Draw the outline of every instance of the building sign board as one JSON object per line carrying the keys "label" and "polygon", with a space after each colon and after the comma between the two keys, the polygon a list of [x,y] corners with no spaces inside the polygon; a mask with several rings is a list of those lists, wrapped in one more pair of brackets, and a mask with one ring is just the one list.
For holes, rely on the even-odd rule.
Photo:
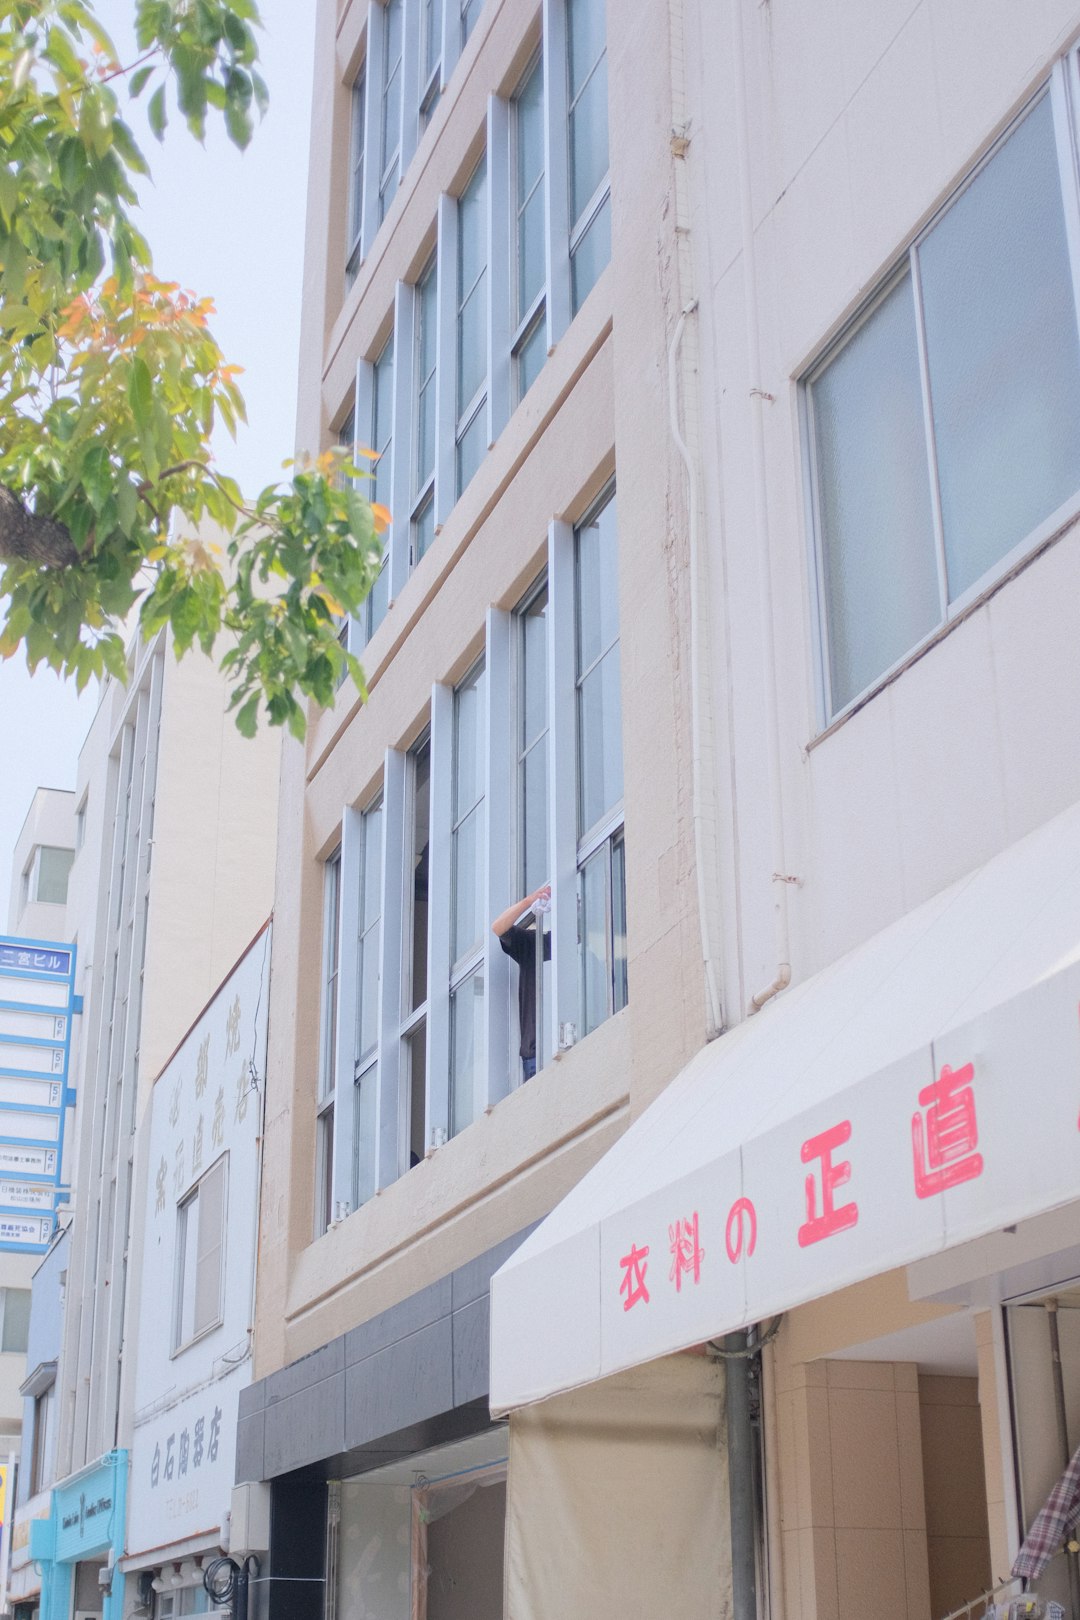
{"label": "building sign board", "polygon": [[1073,966],[878,1072],[599,1222],[601,1376],[757,1321],[833,1290],[1002,1228],[1080,1197],[1080,966]]}
{"label": "building sign board", "polygon": [[80,1008],[74,991],[75,947],[4,936],[0,938],[0,1251],[37,1252],[47,1247],[55,1222],[56,1206],[61,1196],[62,1152],[65,1116],[75,1100],[69,1084],[73,1016]]}

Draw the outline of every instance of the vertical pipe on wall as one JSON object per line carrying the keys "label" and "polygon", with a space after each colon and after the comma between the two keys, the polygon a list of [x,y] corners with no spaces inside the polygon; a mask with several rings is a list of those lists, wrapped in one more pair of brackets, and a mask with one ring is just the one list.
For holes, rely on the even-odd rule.
{"label": "vertical pipe on wall", "polygon": [[753,1014],[791,982],[787,881],[785,852],[773,593],[765,459],[764,396],[762,392],[756,256],[753,213],[746,57],[742,14],[745,0],[731,0],[740,212],[751,439],[751,465],[754,502],[754,540],[759,566],[762,669],[765,706],[764,729],[768,763],[771,834],[775,978],[752,997],[747,1012]]}
{"label": "vertical pipe on wall", "polygon": [[749,1344],[747,1331],[727,1335],[723,1342],[725,1353],[725,1394],[728,1452],[733,1620],[757,1620],[757,1553],[756,1530],[754,1436],[751,1412]]}

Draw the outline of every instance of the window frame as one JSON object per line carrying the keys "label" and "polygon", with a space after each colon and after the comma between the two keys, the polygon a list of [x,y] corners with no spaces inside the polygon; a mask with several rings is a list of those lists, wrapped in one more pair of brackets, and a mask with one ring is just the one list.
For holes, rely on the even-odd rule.
{"label": "window frame", "polygon": [[[340,844],[323,864],[323,884],[322,953],[320,965],[320,1013],[319,1062],[316,1101],[316,1180],[314,1221],[316,1238],[333,1226],[335,1216],[333,1201],[333,1174],[336,1092],[336,1058],[338,1027],[340,1019],[340,964],[342,850]],[[332,959],[333,969],[327,972]]]}
{"label": "window frame", "polygon": [[[411,424],[411,471],[410,475],[409,558],[410,568],[415,567],[434,543],[437,533],[436,506],[436,482],[439,466],[439,434],[440,428],[439,389],[441,332],[439,286],[439,251],[437,245],[416,282],[414,291],[413,380]],[[422,397],[430,388],[433,396],[433,435],[429,470],[422,474],[419,464],[421,441],[420,425]],[[426,377],[421,376],[425,331],[425,295],[430,287],[432,308],[429,313],[434,325],[431,348],[432,362]],[[431,514],[431,541],[421,550],[419,539],[421,521],[429,510]]]}
{"label": "window frame", "polygon": [[[1050,98],[1058,179],[1078,334],[1080,339],[1080,196],[1075,165],[1080,161],[1080,134],[1070,102],[1070,89],[1080,93],[1077,52],[1073,51],[1055,63],[981,156],[966,171],[925,224],[911,236],[891,266],[798,377],[798,404],[804,514],[810,587],[811,633],[818,735],[829,731],[868,701],[957,624],[1068,523],[1080,515],[1080,488],[1003,554],[992,567],[950,601],[949,596],[920,271],[919,250],[1043,98]],[[812,387],[905,279],[910,280],[921,389],[924,444],[928,476],[939,617],[929,630],[844,703],[833,706],[825,564],[825,537],[822,519]]]}
{"label": "window frame", "polygon": [[[463,478],[462,447],[470,432],[479,425],[488,441],[475,469],[479,470],[490,444],[486,419],[491,377],[490,314],[492,295],[490,209],[491,197],[487,147],[473,167],[457,199],[457,227],[455,249],[454,389],[454,487],[455,505],[465,492],[473,475]],[[480,381],[468,401],[463,400],[461,389],[463,365],[463,317],[474,295],[479,294],[482,301],[484,360]],[[470,190],[479,181],[483,189],[483,199],[477,215],[483,222],[483,265],[467,290],[464,285],[464,233],[462,229],[463,209]]]}
{"label": "window frame", "polygon": [[[547,104],[547,65],[542,44],[533,54],[510,99],[509,137],[510,214],[512,246],[510,268],[510,327],[511,409],[516,408],[529,390],[521,381],[522,354],[539,328],[544,327],[545,350],[547,345],[547,262],[540,287],[523,311],[520,306],[521,268],[521,226],[527,207],[539,190],[544,207],[545,262],[547,258],[547,154],[544,133]],[[543,166],[527,196],[522,200],[519,187],[519,171],[521,104],[525,90],[538,72],[542,80],[540,113]]]}
{"label": "window frame", "polygon": [[365,255],[364,226],[367,145],[367,60],[361,63],[349,88],[350,98],[349,188],[348,195],[346,275],[350,284],[355,278]]}
{"label": "window frame", "polygon": [[[625,792],[588,825],[584,824],[581,699],[584,683],[617,646],[621,650],[621,614],[618,633],[585,668],[579,667],[581,597],[580,582],[580,534],[596,521],[617,496],[616,483],[611,480],[573,526],[574,608],[574,733],[576,798],[575,809],[577,835],[575,845],[578,955],[578,1020],[581,1039],[627,1005],[628,996],[620,1001],[615,986],[618,959],[615,948],[614,927],[614,875],[616,847],[623,850],[622,912],[625,926],[626,901],[625,880]],[[605,903],[606,1011],[596,1023],[586,1025],[588,1002],[586,986],[586,870],[605,849]],[[623,710],[620,655],[619,717],[621,726]]]}
{"label": "window frame", "polygon": [[[224,1320],[226,1265],[226,1237],[228,1225],[229,1152],[226,1148],[177,1201],[171,1359],[180,1355],[220,1327]],[[200,1327],[194,1316],[194,1301],[197,1297],[200,1277],[199,1264],[202,1247],[202,1212],[204,1193],[212,1178],[221,1178],[220,1225],[217,1236],[217,1300],[215,1314]],[[193,1285],[193,1320],[191,1335],[183,1337],[183,1310],[186,1281],[186,1254],[187,1232],[193,1210],[199,1211],[193,1239],[193,1258],[195,1270]]]}
{"label": "window frame", "polygon": [[[359,891],[356,898],[357,963],[353,1050],[353,1172],[350,1202],[352,1209],[358,1208],[375,1194],[378,1184],[378,1099],[381,1034],[381,971],[382,937],[386,894],[384,794],[381,788],[359,814]],[[370,1047],[361,1046],[361,1027],[364,1014],[364,976],[365,948],[377,929],[375,948],[379,965],[375,980],[374,1038]],[[375,1089],[375,1139],[372,1144],[370,1187],[366,1186],[361,1171],[362,1094],[366,1083]],[[380,817],[376,871],[367,870],[371,848],[368,838],[369,819],[376,815]],[[378,898],[378,915],[364,928],[368,892],[373,886]]]}

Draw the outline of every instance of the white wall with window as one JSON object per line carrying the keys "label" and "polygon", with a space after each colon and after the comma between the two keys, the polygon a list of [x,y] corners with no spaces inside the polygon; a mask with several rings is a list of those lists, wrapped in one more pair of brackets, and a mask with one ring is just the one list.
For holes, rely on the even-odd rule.
{"label": "white wall with window", "polygon": [[821,623],[824,716],[839,714],[965,608],[1001,574],[1080,509],[1080,339],[1077,322],[1080,269],[1075,144],[1065,73],[1061,67],[915,240],[899,265],[810,374],[804,389]]}
{"label": "white wall with window", "polygon": [[[353,415],[361,442],[377,453],[373,494],[394,516],[384,540],[384,568],[352,633],[354,651],[361,651],[413,570],[432,547],[443,525],[610,258],[606,53],[603,0],[547,0],[542,44],[511,97],[489,96],[482,155],[455,195],[443,195],[433,225],[434,251],[415,282],[399,281],[376,350],[361,362],[343,420]],[[392,8],[373,3],[368,39],[368,62],[383,61],[378,92],[384,109],[397,92],[388,51],[398,62],[398,15],[403,15],[404,67],[441,22],[444,84],[448,22],[457,16],[457,0],[418,9],[411,46],[409,0],[395,0]],[[386,147],[385,122],[374,125],[371,66],[354,83],[349,205],[350,268],[358,265],[354,228],[361,171],[370,192],[376,183],[363,153]],[[391,151],[383,179],[397,185]],[[406,96],[418,80],[405,71]],[[438,80],[433,58],[426,89]]]}
{"label": "white wall with window", "polygon": [[[482,655],[454,685],[436,684],[418,741],[408,750],[388,749],[379,793],[365,807],[345,811],[339,851],[325,862],[316,1233],[347,1214],[469,1125],[523,1080],[520,972],[534,972],[535,1054],[539,1068],[626,1005],[627,991],[616,500],[610,488],[576,525],[551,525],[547,570],[513,612],[489,610]],[[549,882],[551,907],[520,919],[541,940],[527,968],[509,961],[490,925],[512,902]]]}
{"label": "white wall with window", "polygon": [[145,1155],[142,1238],[133,1255],[133,1290],[141,1306],[133,1316],[134,1409],[127,1547],[134,1568],[159,1566],[171,1546],[182,1546],[184,1556],[217,1548],[232,1489],[239,1392],[251,1379],[253,1289],[259,1200],[259,1144],[265,1085],[270,928],[267,924],[197,1020],[155,1084],[139,1152]]}

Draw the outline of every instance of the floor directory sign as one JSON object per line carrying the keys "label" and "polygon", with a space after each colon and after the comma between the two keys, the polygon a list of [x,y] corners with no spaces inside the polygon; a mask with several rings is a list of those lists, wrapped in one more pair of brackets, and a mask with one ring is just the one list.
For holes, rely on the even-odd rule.
{"label": "floor directory sign", "polygon": [[0,1251],[37,1252],[46,1248],[52,1233],[61,1180],[65,1113],[75,1100],[69,1084],[73,1016],[82,1009],[74,993],[75,947],[0,936]]}

